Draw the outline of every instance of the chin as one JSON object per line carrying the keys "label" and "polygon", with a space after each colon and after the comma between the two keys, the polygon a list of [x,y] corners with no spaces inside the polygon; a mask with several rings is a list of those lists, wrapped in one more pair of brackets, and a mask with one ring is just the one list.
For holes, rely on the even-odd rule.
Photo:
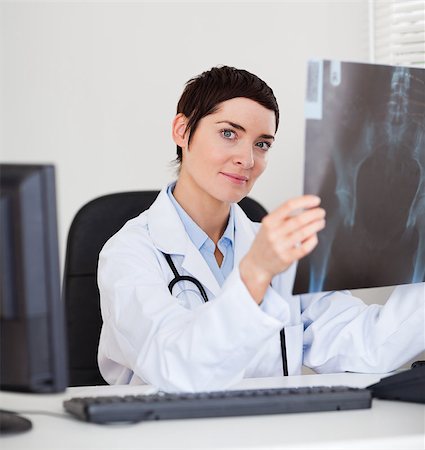
{"label": "chin", "polygon": [[243,191],[238,192],[228,192],[225,194],[220,195],[216,196],[217,199],[223,202],[228,203],[237,203],[239,202],[248,195],[249,191]]}
{"label": "chin", "polygon": [[230,200],[230,203],[238,203],[244,198],[248,195],[247,194],[243,194],[245,195],[242,195],[235,197]]}
{"label": "chin", "polygon": [[244,185],[229,185],[229,183],[221,183],[219,182],[214,184],[210,182],[209,186],[205,186],[205,190],[209,195],[215,199],[220,202],[227,203],[237,203],[247,196],[251,190],[252,186],[252,182]]}

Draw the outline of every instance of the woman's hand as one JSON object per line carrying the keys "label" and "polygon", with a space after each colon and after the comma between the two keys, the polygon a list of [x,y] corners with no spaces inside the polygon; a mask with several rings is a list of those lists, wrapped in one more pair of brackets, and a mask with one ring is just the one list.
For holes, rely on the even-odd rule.
{"label": "woman's hand", "polygon": [[239,266],[241,277],[251,295],[257,303],[261,302],[274,275],[286,270],[293,263],[310,253],[318,243],[317,233],[325,227],[325,211],[318,207],[321,199],[312,195],[306,195],[288,201],[265,217],[258,233],[249,251],[241,261]]}

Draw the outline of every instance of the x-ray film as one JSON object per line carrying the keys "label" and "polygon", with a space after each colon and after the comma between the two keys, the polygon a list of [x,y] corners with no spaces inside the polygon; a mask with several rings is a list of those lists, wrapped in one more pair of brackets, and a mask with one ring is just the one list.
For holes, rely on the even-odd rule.
{"label": "x-ray film", "polygon": [[326,228],[319,233],[319,244],[311,254],[299,262],[293,292],[300,293],[387,286],[425,281],[425,69],[329,61],[309,61],[305,114],[306,125],[304,193],[320,195],[326,214]]}

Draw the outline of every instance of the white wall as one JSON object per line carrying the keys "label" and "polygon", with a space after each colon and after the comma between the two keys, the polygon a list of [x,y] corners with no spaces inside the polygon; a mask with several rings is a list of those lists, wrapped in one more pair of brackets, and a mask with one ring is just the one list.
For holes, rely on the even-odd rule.
{"label": "white wall", "polygon": [[251,194],[271,209],[289,197],[300,193],[302,188],[304,120],[303,111],[306,59],[312,56],[367,61],[367,1],[337,2],[316,2],[253,3],[243,2],[228,4],[216,2],[179,3],[57,2],[10,2],[1,4],[2,74],[3,98],[0,111],[3,128],[0,157],[2,161],[54,162],[57,167],[61,238],[63,243],[73,216],[84,203],[101,194],[122,190],[160,188],[174,175],[168,164],[175,156],[175,148],[170,136],[170,124],[184,84],[189,78],[217,64],[233,65],[256,73],[272,86],[280,104],[282,119],[278,139],[273,149],[268,170]]}
{"label": "white wall", "polygon": [[[72,218],[82,205],[96,196],[116,191],[160,188],[174,176],[169,164],[176,154],[170,135],[170,126],[181,91],[189,78],[217,64],[227,64],[253,71],[271,85],[279,101],[282,118],[277,140],[271,152],[268,169],[251,194],[270,210],[289,197],[300,194],[302,190],[304,124],[303,109],[306,61],[310,56],[357,61],[368,61],[367,0],[322,2],[317,0],[267,3],[243,2],[129,2],[2,2],[0,9],[0,161],[5,162],[51,162],[56,164],[61,250],[63,260],[66,237]],[[383,301],[390,289],[361,290],[366,301]]]}

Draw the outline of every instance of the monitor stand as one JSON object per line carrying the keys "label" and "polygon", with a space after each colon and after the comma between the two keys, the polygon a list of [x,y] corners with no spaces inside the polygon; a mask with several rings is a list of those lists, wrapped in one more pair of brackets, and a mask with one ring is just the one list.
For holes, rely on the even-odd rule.
{"label": "monitor stand", "polygon": [[24,432],[30,430],[32,427],[32,422],[29,420],[11,411],[0,410],[0,435],[15,434]]}

